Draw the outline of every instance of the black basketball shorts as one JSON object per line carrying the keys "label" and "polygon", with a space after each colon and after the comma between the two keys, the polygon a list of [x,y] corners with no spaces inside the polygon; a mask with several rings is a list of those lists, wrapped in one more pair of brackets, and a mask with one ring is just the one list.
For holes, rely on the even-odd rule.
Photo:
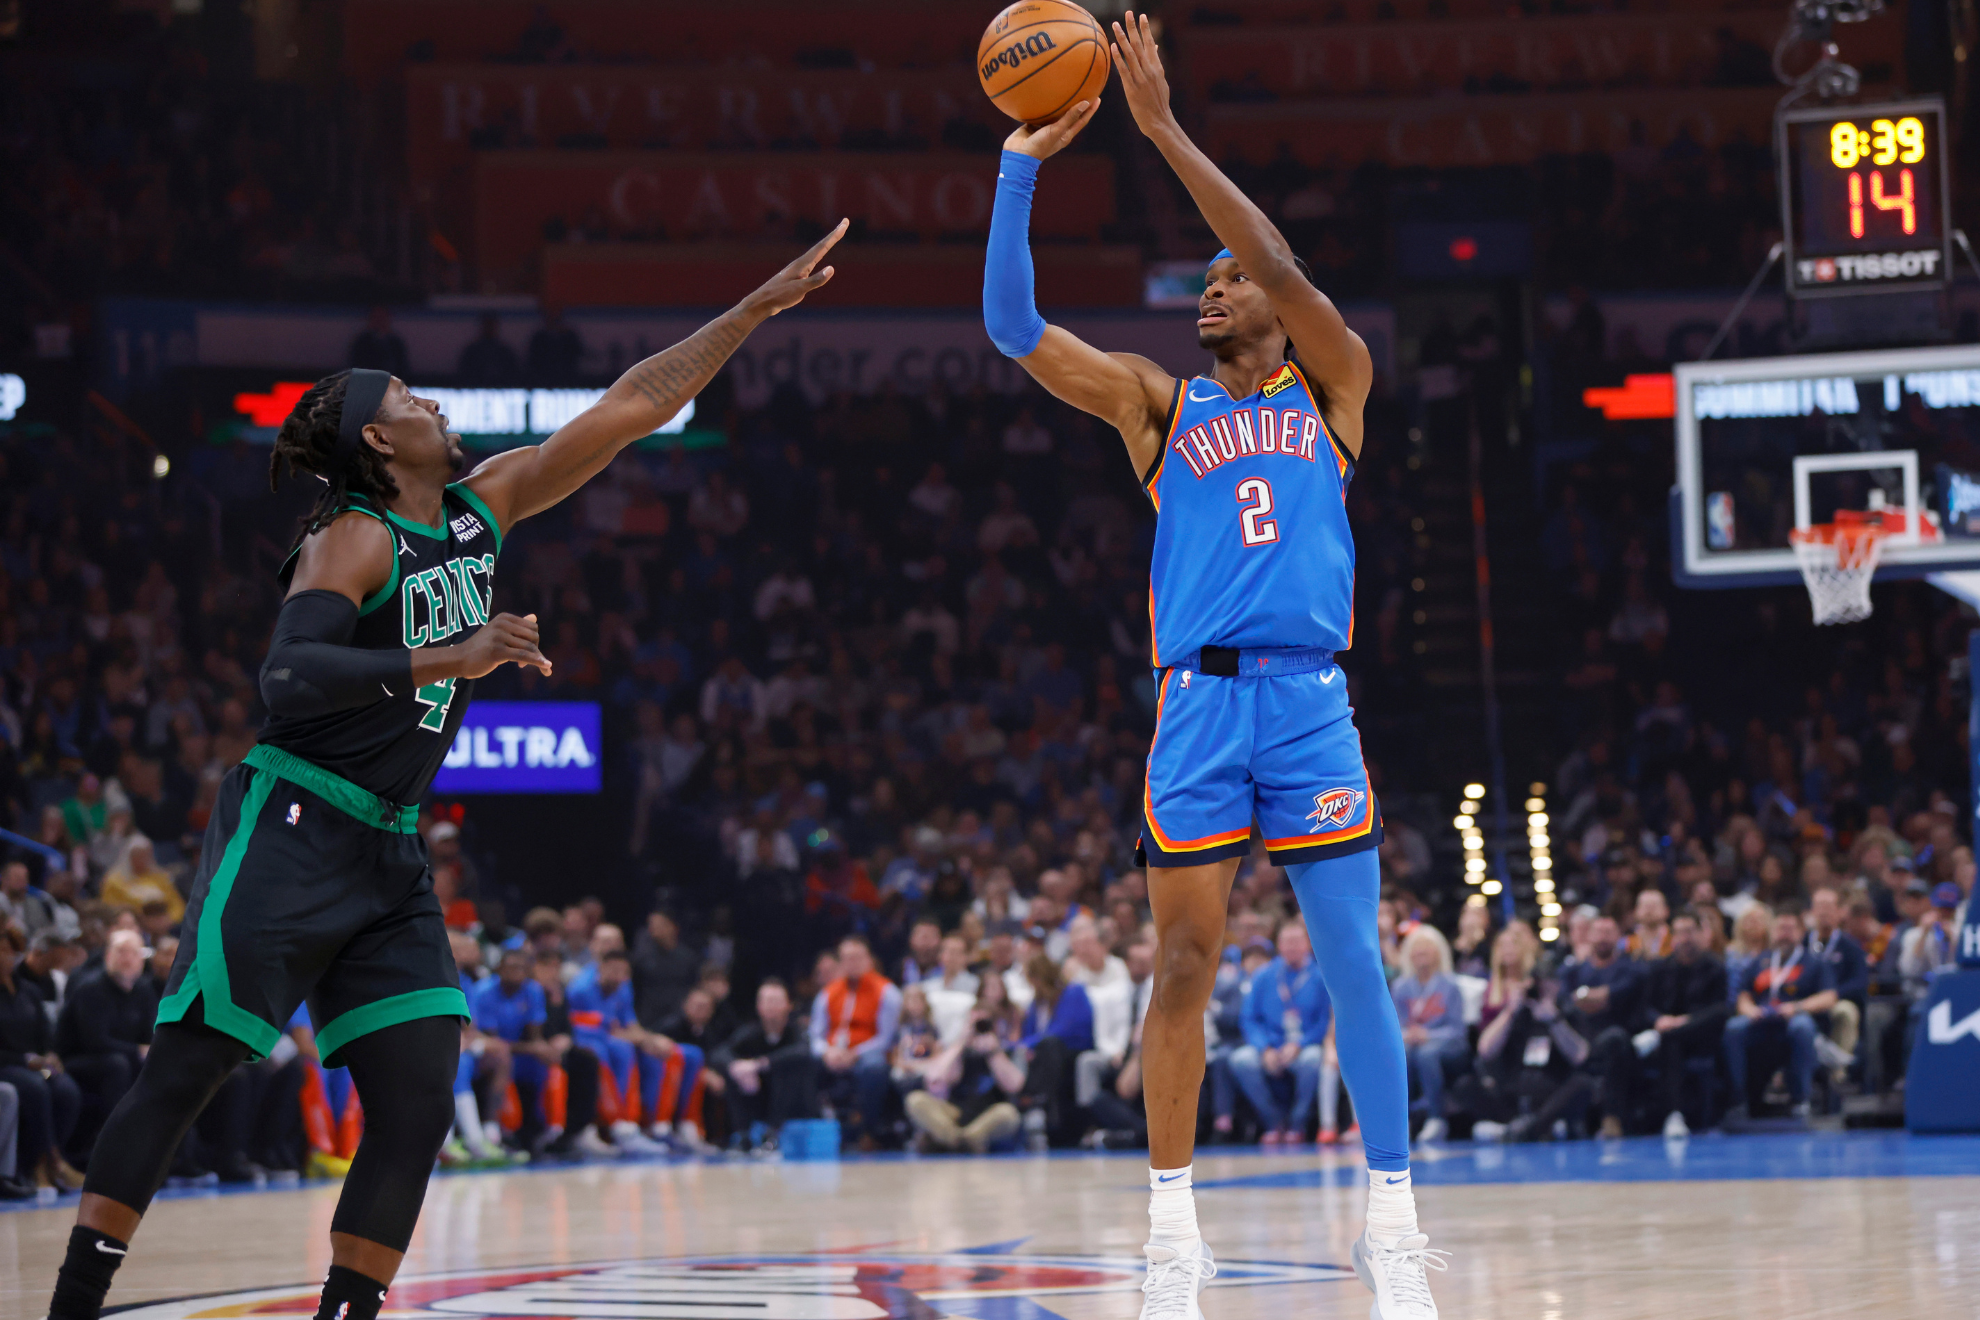
{"label": "black basketball shorts", "polygon": [[340,1048],[357,1036],[421,1017],[470,1016],[412,808],[394,808],[350,782],[279,749],[261,745],[224,778],[208,829],[178,952],[159,1011],[160,1024],[180,1021],[200,999],[206,1024],[247,1044],[256,1059],[268,1054],[305,998],[324,1064],[337,1067]]}

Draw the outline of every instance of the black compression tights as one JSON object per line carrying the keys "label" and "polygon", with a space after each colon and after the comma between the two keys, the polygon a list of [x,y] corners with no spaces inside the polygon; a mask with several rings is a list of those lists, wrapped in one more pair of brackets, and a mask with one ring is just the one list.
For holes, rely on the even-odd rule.
{"label": "black compression tights", "polygon": [[[403,1252],[409,1244],[433,1164],[454,1118],[452,1087],[458,1061],[460,1030],[457,1018],[427,1017],[384,1028],[347,1043],[342,1052],[365,1110],[365,1131],[348,1174],[331,1229]],[[232,1069],[247,1058],[247,1046],[204,1025],[197,1006],[185,1021],[160,1026],[138,1078],[106,1123],[91,1158],[84,1189],[142,1213],[165,1178],[181,1139]]]}

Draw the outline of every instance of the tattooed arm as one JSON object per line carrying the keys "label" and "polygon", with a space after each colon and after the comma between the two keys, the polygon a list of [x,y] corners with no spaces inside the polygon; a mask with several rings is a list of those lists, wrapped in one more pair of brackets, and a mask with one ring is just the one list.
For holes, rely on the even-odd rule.
{"label": "tattooed arm", "polygon": [[756,326],[794,305],[833,276],[834,267],[815,268],[846,231],[844,222],[731,310],[686,339],[630,368],[595,405],[576,417],[538,446],[519,447],[491,458],[477,467],[464,483],[486,503],[504,532],[518,521],[557,504],[603,470],[622,449],[668,422],[705,386]]}

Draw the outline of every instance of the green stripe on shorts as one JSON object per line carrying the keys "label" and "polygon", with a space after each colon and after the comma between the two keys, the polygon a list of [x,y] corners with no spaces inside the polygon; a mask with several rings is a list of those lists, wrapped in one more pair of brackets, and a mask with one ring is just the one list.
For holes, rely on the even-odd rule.
{"label": "green stripe on shorts", "polygon": [[388,997],[347,1011],[322,1027],[315,1035],[320,1057],[327,1066],[339,1066],[333,1058],[342,1047],[358,1037],[392,1026],[426,1017],[471,1017],[465,995],[458,987],[432,987]]}
{"label": "green stripe on shorts", "polygon": [[206,1024],[247,1044],[255,1059],[264,1058],[280,1038],[281,1030],[232,1003],[222,927],[223,911],[253,834],[254,827],[278,777],[262,769],[253,774],[242,801],[238,823],[209,882],[198,923],[195,959],[179,990],[161,1003],[158,1023],[180,1022],[200,995],[205,995],[204,1017]]}

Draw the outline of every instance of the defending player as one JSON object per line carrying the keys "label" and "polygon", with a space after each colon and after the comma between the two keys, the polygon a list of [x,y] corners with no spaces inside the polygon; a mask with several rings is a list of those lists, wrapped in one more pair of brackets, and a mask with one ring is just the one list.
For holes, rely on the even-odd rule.
{"label": "defending player", "polygon": [[1083,103],[1053,125],[1013,132],[1003,152],[985,276],[985,322],[993,341],[1057,397],[1118,427],[1158,517],[1151,575],[1151,633],[1160,700],[1148,767],[1142,840],[1160,952],[1142,1048],[1151,1155],[1151,1230],[1143,1316],[1198,1320],[1198,1292],[1216,1268],[1196,1225],[1190,1170],[1204,1060],[1203,1013],[1214,984],[1231,886],[1255,818],[1274,860],[1288,869],[1338,1013],[1337,1048],[1363,1131],[1370,1174],[1368,1226],[1352,1251],[1358,1273],[1376,1294],[1375,1320],[1434,1320],[1425,1265],[1444,1266],[1417,1228],[1408,1165],[1405,1054],[1377,948],[1380,822],[1335,653],[1351,644],[1354,549],[1343,498],[1362,444],[1362,409],[1373,378],[1370,355],[1265,216],[1192,144],[1176,122],[1148,21],[1114,25],[1115,59],[1135,121],[1180,176],[1226,249],[1211,261],[1197,325],[1200,344],[1215,357],[1209,374],[1178,382],[1146,357],[1099,351],[1038,317],[1026,233],[1036,170],[1085,126],[1098,104]]}
{"label": "defending player", "polygon": [[549,670],[534,617],[491,613],[493,569],[503,536],[520,520],[557,504],[606,467],[622,448],[665,423],[709,381],[754,327],[826,283],[833,268],[814,269],[845,231],[845,222],[729,312],[623,375],[599,402],[542,443],[494,456],[456,483],[463,453],[436,406],[384,372],[353,370],[318,381],[300,400],[277,439],[273,469],[310,472],[327,485],[282,576],[289,587],[260,678],[270,717],[258,743],[222,783],[155,1038],[139,1076],[100,1134],[49,1313],[56,1320],[95,1320],[130,1241],[185,1132],[235,1065],[266,1053],[306,997],[325,1064],[350,1066],[368,1120],[331,1224],[332,1263],[317,1314],[320,1320],[374,1320],[411,1237],[433,1163],[455,1115],[452,1094],[462,1019],[468,1016],[416,822],[417,807],[460,723],[475,679],[508,662]]}

